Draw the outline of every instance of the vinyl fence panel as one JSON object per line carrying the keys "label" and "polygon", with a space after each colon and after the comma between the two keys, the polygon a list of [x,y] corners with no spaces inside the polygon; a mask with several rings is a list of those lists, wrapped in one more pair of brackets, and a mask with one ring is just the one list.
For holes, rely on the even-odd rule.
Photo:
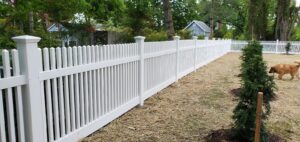
{"label": "vinyl fence panel", "polygon": [[40,38],[29,36],[14,37],[17,44],[17,50],[9,51],[5,50],[1,53],[3,58],[3,74],[0,79],[0,141],[41,142],[62,142],[77,141],[85,137],[94,132],[128,111],[138,105],[142,106],[145,100],[184,76],[194,71],[198,68],[222,56],[230,51],[231,44],[231,40],[199,40],[195,37],[189,40],[180,40],[180,37],[176,37],[171,41],[149,42],[144,42],[144,37],[139,36],[135,38],[136,43],[108,45],[83,46],[73,47],[53,47],[40,49],[36,46]]}

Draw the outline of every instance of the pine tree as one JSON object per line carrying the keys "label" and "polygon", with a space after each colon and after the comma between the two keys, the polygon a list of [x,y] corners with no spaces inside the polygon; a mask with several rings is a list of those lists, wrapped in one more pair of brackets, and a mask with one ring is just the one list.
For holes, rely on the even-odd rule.
{"label": "pine tree", "polygon": [[255,41],[251,41],[246,48],[243,49],[243,54],[241,57],[242,62],[241,67],[241,72],[242,84],[241,91],[238,96],[240,101],[234,110],[233,120],[234,118],[234,127],[233,129],[234,139],[237,139],[241,141],[247,142],[253,141],[254,137],[255,127],[255,121],[257,100],[258,92],[264,92],[264,97],[263,103],[264,111],[262,115],[261,132],[261,142],[266,142],[268,137],[267,131],[264,124],[264,120],[266,120],[271,113],[270,106],[270,101],[275,97],[274,90],[276,89],[275,84],[272,77],[268,75],[266,70],[267,68],[266,64],[263,60],[262,53],[262,47],[259,43]]}

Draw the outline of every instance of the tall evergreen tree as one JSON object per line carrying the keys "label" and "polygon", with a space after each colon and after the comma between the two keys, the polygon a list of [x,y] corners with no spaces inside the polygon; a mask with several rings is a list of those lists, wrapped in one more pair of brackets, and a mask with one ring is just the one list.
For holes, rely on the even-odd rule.
{"label": "tall evergreen tree", "polygon": [[241,57],[242,62],[241,67],[241,72],[242,84],[241,91],[238,95],[239,99],[239,103],[234,110],[233,120],[234,118],[234,138],[246,142],[250,142],[254,140],[255,124],[256,111],[257,101],[258,92],[263,92],[264,96],[263,105],[265,111],[264,111],[262,115],[261,132],[261,142],[266,142],[268,138],[267,131],[265,127],[265,121],[271,113],[271,109],[270,102],[275,96],[274,92],[275,86],[273,79],[273,77],[269,76],[266,70],[267,68],[266,64],[263,60],[262,53],[262,47],[259,43],[255,41],[251,41],[246,48],[243,49],[243,54]]}

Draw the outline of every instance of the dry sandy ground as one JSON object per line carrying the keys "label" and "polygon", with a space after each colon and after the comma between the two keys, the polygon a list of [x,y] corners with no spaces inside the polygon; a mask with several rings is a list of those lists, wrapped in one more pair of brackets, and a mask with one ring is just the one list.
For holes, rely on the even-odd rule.
{"label": "dry sandy ground", "polygon": [[[232,125],[232,111],[236,104],[236,98],[230,94],[230,90],[240,87],[240,82],[238,77],[235,76],[239,74],[239,58],[240,54],[236,53],[231,53],[203,67],[183,78],[177,83],[172,85],[145,101],[144,107],[137,107],[128,112],[83,140],[85,142],[119,142],[123,141],[130,142],[144,142],[195,141],[204,141],[204,137],[211,131],[223,128],[230,128]],[[267,126],[271,132],[278,134],[289,141],[300,141],[300,80],[296,79],[292,81],[288,80],[289,76],[287,74],[282,81],[276,80],[278,87],[278,99],[272,103],[272,113],[267,123]],[[264,57],[269,66],[279,63],[291,63],[295,60],[300,60],[300,56],[292,55],[280,55],[266,54]]]}

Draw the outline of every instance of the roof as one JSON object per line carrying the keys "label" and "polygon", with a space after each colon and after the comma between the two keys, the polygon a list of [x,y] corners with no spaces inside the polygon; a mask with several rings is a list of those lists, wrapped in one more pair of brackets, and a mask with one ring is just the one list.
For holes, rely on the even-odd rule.
{"label": "roof", "polygon": [[51,25],[47,30],[50,32],[58,32],[59,30],[62,31],[67,31],[69,30],[65,28],[62,24],[58,23],[55,23]]}
{"label": "roof", "polygon": [[106,27],[102,24],[97,24],[94,26],[96,31],[108,31],[104,28]]}
{"label": "roof", "polygon": [[189,25],[188,23],[188,27],[187,25],[184,29],[186,29],[192,25],[194,23],[206,32],[211,32],[211,31],[210,27],[205,24],[205,23],[201,21],[193,20]]}

